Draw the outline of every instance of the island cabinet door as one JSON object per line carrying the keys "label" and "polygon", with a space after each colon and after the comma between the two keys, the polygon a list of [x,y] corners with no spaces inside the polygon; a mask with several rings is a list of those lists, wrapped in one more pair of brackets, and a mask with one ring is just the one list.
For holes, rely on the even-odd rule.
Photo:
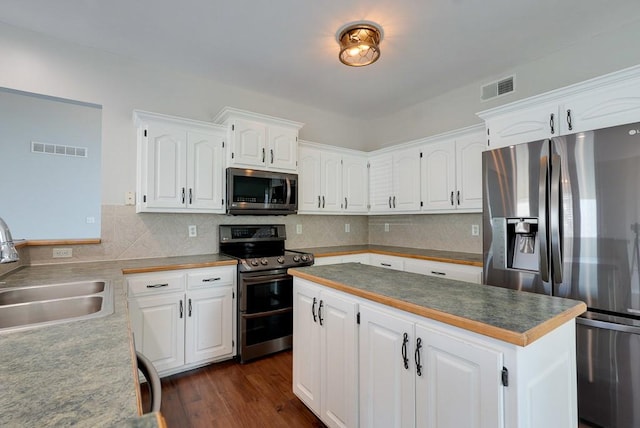
{"label": "island cabinet door", "polygon": [[503,357],[502,353],[490,348],[459,339],[419,324],[416,324],[416,349],[415,354],[416,364],[419,368],[416,380],[416,426],[434,428],[455,428],[464,427],[487,428],[500,428],[504,426],[503,389],[501,382],[501,372],[503,364]]}
{"label": "island cabinet door", "polygon": [[359,342],[360,406],[360,426],[364,428],[415,427],[415,366],[413,361],[414,323],[398,314],[369,306],[360,305],[360,338]]}
{"label": "island cabinet door", "polygon": [[354,300],[337,293],[322,289],[320,296],[318,319],[320,327],[320,347],[321,361],[320,365],[321,381],[321,405],[322,413],[321,418],[328,427],[335,428],[357,427],[358,423],[357,346],[357,326],[356,322],[357,304]]}
{"label": "island cabinet door", "polygon": [[294,281],[294,293],[293,316],[294,320],[293,331],[293,391],[298,398],[317,415],[321,413],[320,372],[320,346],[318,321],[319,287],[297,278]]}

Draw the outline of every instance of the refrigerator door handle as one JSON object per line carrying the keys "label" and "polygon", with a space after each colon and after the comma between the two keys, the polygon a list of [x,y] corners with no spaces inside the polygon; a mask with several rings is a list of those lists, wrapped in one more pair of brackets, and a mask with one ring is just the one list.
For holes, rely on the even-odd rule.
{"label": "refrigerator door handle", "polygon": [[561,251],[561,212],[560,208],[561,200],[561,160],[559,155],[553,155],[551,159],[551,185],[550,208],[550,229],[551,255],[553,271],[553,281],[557,284],[563,283],[562,249]]}
{"label": "refrigerator door handle", "polygon": [[610,330],[617,331],[634,334],[640,334],[640,327],[604,321],[585,318],[581,317],[577,317],[575,323],[590,327],[600,328]]}
{"label": "refrigerator door handle", "polygon": [[539,267],[542,282],[549,282],[549,260],[547,250],[547,200],[548,162],[548,157],[543,155],[540,159],[539,190],[539,214],[538,219],[539,249]]}

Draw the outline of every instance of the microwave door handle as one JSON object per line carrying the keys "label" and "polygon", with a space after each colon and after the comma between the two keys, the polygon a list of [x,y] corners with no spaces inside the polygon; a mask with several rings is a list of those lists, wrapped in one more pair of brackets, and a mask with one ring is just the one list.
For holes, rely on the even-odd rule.
{"label": "microwave door handle", "polygon": [[547,203],[548,169],[548,156],[541,156],[540,161],[539,190],[539,213],[538,224],[539,246],[539,267],[541,278],[543,282],[549,282],[549,260],[547,252]]}
{"label": "microwave door handle", "polygon": [[287,191],[286,202],[287,205],[290,205],[292,189],[291,186],[291,181],[289,177],[285,178]]}

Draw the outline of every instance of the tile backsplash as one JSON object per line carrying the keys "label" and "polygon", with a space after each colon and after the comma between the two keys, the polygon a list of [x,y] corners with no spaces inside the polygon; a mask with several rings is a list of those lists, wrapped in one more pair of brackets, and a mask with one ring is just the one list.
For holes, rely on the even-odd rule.
{"label": "tile backsplash", "polygon": [[[471,236],[471,224],[482,224],[481,214],[402,215],[386,216],[291,215],[287,216],[234,216],[203,214],[179,214],[135,213],[134,206],[106,205],[102,207],[102,243],[94,245],[55,246],[72,249],[73,256],[69,258],[52,258],[53,246],[29,247],[28,256],[32,264],[43,264],[177,256],[218,253],[218,225],[223,224],[285,224],[287,233],[286,247],[291,249],[340,245],[374,244],[477,253],[482,251],[481,229],[480,236]],[[197,227],[197,236],[189,238],[188,231],[190,224]],[[350,233],[345,232],[345,224],[349,224]],[[389,232],[384,231],[385,224],[389,224]],[[296,233],[298,224],[302,229],[300,234]]]}
{"label": "tile backsplash", "polygon": [[[373,216],[368,218],[369,230],[369,244],[397,246],[474,253],[482,253],[482,214],[478,213],[470,214],[451,214],[417,215]],[[479,225],[479,236],[472,236],[471,231],[472,225]],[[385,232],[385,224],[388,225],[388,232]]]}
{"label": "tile backsplash", "polygon": [[[89,245],[62,246],[72,248],[73,258],[52,258],[53,246],[29,247],[32,264],[64,263],[80,261],[96,261],[205,254],[218,253],[218,225],[223,224],[285,224],[287,235],[286,247],[291,249],[321,246],[367,244],[369,230],[367,216],[330,216],[300,215],[278,216],[233,216],[206,214],[168,214],[146,213],[136,214],[135,207],[118,205],[103,205],[102,210],[102,223],[101,244]],[[188,229],[189,225],[196,225],[197,237],[188,237]],[[349,224],[350,233],[345,233],[345,223]],[[301,225],[302,233],[296,234],[297,225]]]}

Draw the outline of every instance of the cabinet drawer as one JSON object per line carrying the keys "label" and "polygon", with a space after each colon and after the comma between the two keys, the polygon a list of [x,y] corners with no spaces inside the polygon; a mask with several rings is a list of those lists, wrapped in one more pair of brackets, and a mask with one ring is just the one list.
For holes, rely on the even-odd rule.
{"label": "cabinet drawer", "polygon": [[127,275],[126,279],[128,286],[128,294],[133,296],[153,294],[168,292],[183,291],[185,288],[185,276],[183,271],[177,271],[175,272],[167,272],[147,274],[131,275]]}
{"label": "cabinet drawer", "polygon": [[399,270],[404,270],[404,262],[403,258],[399,257],[382,255],[376,254],[370,254],[370,265],[382,267],[390,269]]}
{"label": "cabinet drawer", "polygon": [[230,266],[226,267],[201,269],[189,271],[187,275],[187,289],[193,289],[209,288],[212,287],[234,285],[237,271],[235,266]]}
{"label": "cabinet drawer", "polygon": [[482,272],[482,268],[474,266],[462,265],[457,264],[423,260],[410,259],[405,261],[404,267],[405,271],[420,274],[440,277],[462,281],[476,283],[481,283]]}

